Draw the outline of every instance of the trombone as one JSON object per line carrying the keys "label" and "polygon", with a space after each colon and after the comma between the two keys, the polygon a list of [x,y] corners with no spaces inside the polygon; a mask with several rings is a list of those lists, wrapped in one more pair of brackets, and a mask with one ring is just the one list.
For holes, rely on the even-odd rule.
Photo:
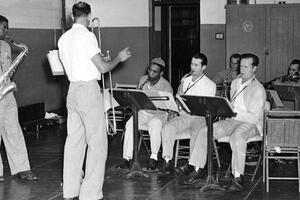
{"label": "trombone", "polygon": [[[112,108],[113,120],[113,124],[109,121],[109,117],[107,111],[105,111],[106,129],[107,133],[110,135],[114,135],[117,133],[116,129],[116,122],[115,109],[113,105],[113,97],[112,82],[112,78],[111,71],[108,71],[109,75],[110,93],[109,97],[110,95],[109,101],[110,99],[110,105]],[[97,22],[98,34],[98,45],[100,50],[100,54],[103,58],[103,60],[108,62],[109,61],[111,60],[109,53],[109,50],[107,50],[107,56],[104,56],[104,54],[102,52],[101,38],[100,25],[100,19],[96,17],[91,20],[91,27],[93,34],[94,32],[94,22]],[[102,84],[103,91],[105,91],[105,80],[104,74],[101,74]],[[111,127],[112,133],[108,130],[110,130]],[[103,93],[105,96],[105,92]]]}

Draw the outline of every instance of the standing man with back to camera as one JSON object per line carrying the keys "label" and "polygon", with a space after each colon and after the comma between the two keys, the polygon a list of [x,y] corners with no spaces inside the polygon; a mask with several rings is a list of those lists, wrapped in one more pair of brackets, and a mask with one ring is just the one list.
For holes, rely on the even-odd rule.
{"label": "standing man with back to camera", "polygon": [[[68,118],[67,123],[67,129],[68,133],[64,149],[63,186],[63,195],[66,200],[70,200],[78,196],[80,200],[94,200],[103,198],[102,188],[104,180],[105,166],[107,155],[107,140],[103,103],[103,97],[98,82],[101,78],[101,73],[105,73],[111,70],[120,63],[128,59],[131,55],[130,51],[126,48],[119,53],[111,62],[104,62],[99,49],[96,36],[87,29],[90,22],[91,6],[84,2],[79,2],[73,5],[72,12],[72,17],[74,21],[72,28],[63,34],[58,42],[59,54],[70,83],[67,99]],[[85,175],[82,181],[81,173],[84,160],[86,147],[87,148]]]}
{"label": "standing man with back to camera", "polygon": [[[35,180],[39,179],[30,169],[27,151],[23,133],[18,120],[18,110],[14,94],[10,92],[0,100],[0,144],[2,138],[5,146],[10,169],[12,175],[17,174],[17,177],[28,180]],[[8,30],[8,19],[0,14],[0,64],[1,68],[0,73],[1,80],[4,73],[10,68],[12,63],[11,58],[11,48],[7,42],[5,41]],[[3,165],[2,160],[0,155],[0,182],[5,180],[3,173]]]}

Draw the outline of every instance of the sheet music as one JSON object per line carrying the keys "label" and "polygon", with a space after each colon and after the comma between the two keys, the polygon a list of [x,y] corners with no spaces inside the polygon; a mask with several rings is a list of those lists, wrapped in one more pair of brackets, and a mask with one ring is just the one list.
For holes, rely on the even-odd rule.
{"label": "sheet music", "polygon": [[191,113],[190,109],[188,108],[184,101],[186,101],[186,100],[182,98],[179,94],[176,94],[176,97],[179,101],[183,108],[186,112]]}
{"label": "sheet music", "polygon": [[143,92],[151,99],[151,97],[161,97],[167,100],[151,100],[153,103],[157,108],[173,110],[174,111],[179,112],[178,107],[174,99],[173,94],[172,94],[168,92],[160,91],[148,90],[142,91]]}
{"label": "sheet music", "polygon": [[115,107],[120,105],[118,103],[113,96],[111,96],[110,91],[110,89],[103,89],[105,90],[101,90],[103,91],[104,107],[104,111],[107,112],[110,108]]}
{"label": "sheet music", "polygon": [[58,50],[50,50],[47,55],[48,60],[50,65],[51,70],[53,75],[65,75],[63,66],[59,57],[59,53]]}

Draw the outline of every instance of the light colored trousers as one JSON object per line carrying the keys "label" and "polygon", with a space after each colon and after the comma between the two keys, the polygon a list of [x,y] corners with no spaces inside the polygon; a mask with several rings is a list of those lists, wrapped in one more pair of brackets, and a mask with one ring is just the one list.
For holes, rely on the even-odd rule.
{"label": "light colored trousers", "polygon": [[[255,136],[259,134],[255,125],[249,123],[243,122],[233,119],[227,119],[213,124],[213,130],[214,138],[218,139],[226,136],[230,136],[229,142],[232,150],[232,161],[231,159],[232,172],[238,172],[243,175],[244,173],[247,142],[248,139]],[[194,147],[191,152],[189,164],[197,167],[204,168],[207,158],[207,126],[202,127],[198,127],[200,128],[197,135]],[[196,127],[198,125],[194,124],[192,126]]]}
{"label": "light colored trousers", "polygon": [[[138,121],[139,129],[144,130],[148,130],[150,138],[151,152],[151,157],[158,154],[160,146],[161,146],[161,131],[163,126],[166,122],[167,118],[167,113],[163,111],[154,111],[140,110],[138,113]],[[134,131],[133,133],[133,117],[132,117],[127,121],[124,135],[123,154],[123,158],[128,159],[132,159],[133,155]]]}
{"label": "light colored trousers", "polygon": [[[184,114],[186,115],[179,116],[172,119],[167,123],[165,125],[163,128],[162,133],[162,146],[163,150],[162,157],[165,159],[172,160],[173,156],[174,145],[175,143],[176,135],[183,131],[187,131],[191,134],[191,138],[195,138],[197,135],[197,133],[195,129],[194,131],[192,126],[191,128],[191,124],[194,123],[198,124],[200,126],[205,126],[206,121],[204,117],[192,115]],[[195,139],[191,139],[190,142],[190,149],[193,149]]]}
{"label": "light colored trousers", "polygon": [[[65,144],[64,151],[63,184],[63,194],[64,198],[69,198],[79,196],[79,200],[95,200],[103,197],[102,189],[104,180],[105,166],[107,155],[108,142],[105,127],[105,123],[103,103],[103,97],[100,92],[100,88],[97,81],[91,81],[71,82],[69,88],[67,99],[68,118],[67,119],[67,129],[68,133]],[[86,152],[85,173],[84,179],[82,181],[82,168]]]}
{"label": "light colored trousers", "polygon": [[[12,175],[22,171],[30,170],[30,168],[27,151],[24,138],[23,133],[18,120],[18,113],[16,101],[14,97],[13,93],[10,93],[0,101],[0,144],[2,137],[4,143],[11,172]],[[3,176],[3,165],[2,160],[0,155],[0,176]]]}

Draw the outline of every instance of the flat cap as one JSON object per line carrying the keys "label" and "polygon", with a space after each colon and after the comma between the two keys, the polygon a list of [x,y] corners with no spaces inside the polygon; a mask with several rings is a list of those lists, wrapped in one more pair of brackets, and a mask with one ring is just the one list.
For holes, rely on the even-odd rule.
{"label": "flat cap", "polygon": [[151,64],[156,64],[160,66],[165,67],[165,62],[161,59],[163,58],[158,57],[160,58],[154,58],[151,60]]}

